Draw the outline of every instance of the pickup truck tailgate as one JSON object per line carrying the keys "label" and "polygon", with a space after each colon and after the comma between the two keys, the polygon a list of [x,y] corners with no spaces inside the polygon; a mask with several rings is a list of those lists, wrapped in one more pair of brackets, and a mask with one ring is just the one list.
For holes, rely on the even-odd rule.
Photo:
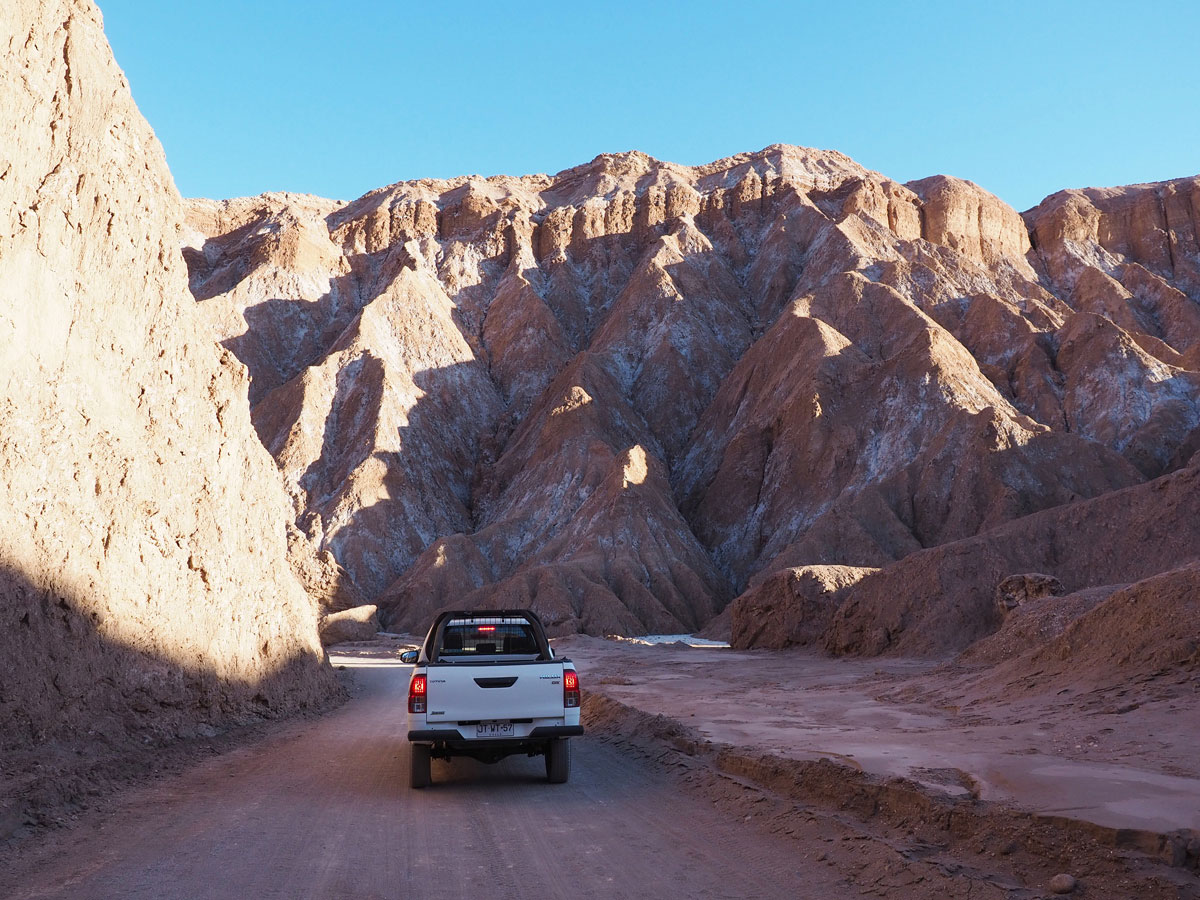
{"label": "pickup truck tailgate", "polygon": [[494,721],[562,717],[564,713],[563,692],[563,665],[559,662],[525,662],[502,665],[475,665],[459,663],[432,664],[427,668],[428,686],[428,703],[427,720],[431,723],[442,721]]}

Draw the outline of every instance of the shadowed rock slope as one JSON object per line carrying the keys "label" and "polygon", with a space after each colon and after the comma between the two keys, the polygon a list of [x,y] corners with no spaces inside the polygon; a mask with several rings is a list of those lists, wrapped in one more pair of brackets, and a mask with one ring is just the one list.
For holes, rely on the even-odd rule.
{"label": "shadowed rock slope", "polygon": [[0,795],[0,837],[62,801],[75,802],[87,788],[89,767],[200,730],[321,705],[338,692],[316,637],[316,608],[288,568],[286,523],[293,517],[276,468],[256,437],[248,414],[246,368],[214,342],[190,295],[178,245],[180,203],[157,141],[135,107],[103,35],[99,13],[91,3],[10,0],[0,12],[0,119],[4,133],[0,172],[0,371],[3,430],[0,441],[0,753],[6,777]]}
{"label": "shadowed rock slope", "polygon": [[300,532],[343,567],[347,594],[380,603],[392,627],[419,629],[434,609],[460,603],[531,604],[560,631],[692,630],[762,579],[805,566],[885,567],[924,549],[970,538],[1034,513],[1138,484],[1180,468],[1200,443],[1200,373],[1195,180],[1107,191],[1065,192],[1023,217],[972,183],[938,175],[902,186],[834,152],[777,146],[694,168],[635,154],[606,155],[553,176],[465,178],[395,184],[348,204],[295,195],[190,202],[186,254],[194,293],[217,338],[250,367],[254,424],[286,475]]}
{"label": "shadowed rock slope", "polygon": [[823,638],[830,650],[842,653],[878,654],[886,651],[928,655],[960,648],[1000,627],[1006,615],[995,603],[996,586],[1006,577],[1015,573],[1043,573],[1057,577],[1068,591],[1136,582],[1200,558],[1200,523],[1195,514],[1195,502],[1200,493],[1200,468],[1193,466],[1151,482],[1033,515],[979,535],[914,554],[886,568],[866,574],[845,596]]}

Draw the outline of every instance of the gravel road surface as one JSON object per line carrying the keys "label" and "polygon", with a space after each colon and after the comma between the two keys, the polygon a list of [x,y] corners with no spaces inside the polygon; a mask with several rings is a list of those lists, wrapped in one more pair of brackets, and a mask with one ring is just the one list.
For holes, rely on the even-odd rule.
{"label": "gravel road surface", "polygon": [[766,832],[682,788],[680,780],[644,761],[624,756],[594,736],[575,740],[571,783],[559,786],[546,784],[542,759],[512,758],[492,767],[465,760],[434,764],[434,787],[420,792],[409,789],[404,703],[410,668],[385,659],[334,658],[353,672],[354,699],[323,719],[286,726],[272,736],[129,792],[99,812],[86,815],[72,829],[44,836],[0,874],[0,896],[15,898],[190,898],[475,898],[746,897],[832,898],[861,896],[831,869],[809,861],[796,840]]}

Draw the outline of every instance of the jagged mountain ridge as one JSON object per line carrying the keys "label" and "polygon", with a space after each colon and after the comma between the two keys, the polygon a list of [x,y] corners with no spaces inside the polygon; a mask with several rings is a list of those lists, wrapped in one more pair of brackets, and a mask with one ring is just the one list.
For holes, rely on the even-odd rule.
{"label": "jagged mountain ridge", "polygon": [[[250,367],[254,424],[286,475],[301,531],[344,569],[342,597],[382,601],[393,627],[417,628],[434,608],[463,602],[533,605],[561,631],[671,631],[698,627],[747,586],[781,568],[811,564],[879,566],[1049,507],[1123,488],[1180,467],[1197,443],[1196,179],[1100,192],[1063,192],[1022,216],[973,184],[939,176],[902,186],[833,152],[779,146],[694,168],[663,163],[639,153],[607,155],[554,176],[468,178],[395,184],[348,204],[290,195],[190,203],[186,254],[194,294],[222,342]],[[1141,232],[1165,224],[1158,243]]]}

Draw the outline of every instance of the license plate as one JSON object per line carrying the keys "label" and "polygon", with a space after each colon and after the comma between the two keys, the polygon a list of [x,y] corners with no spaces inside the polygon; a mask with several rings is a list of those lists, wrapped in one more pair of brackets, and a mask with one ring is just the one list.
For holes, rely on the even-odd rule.
{"label": "license plate", "polygon": [[495,738],[510,737],[514,735],[514,725],[511,723],[481,723],[476,726],[476,738]]}

